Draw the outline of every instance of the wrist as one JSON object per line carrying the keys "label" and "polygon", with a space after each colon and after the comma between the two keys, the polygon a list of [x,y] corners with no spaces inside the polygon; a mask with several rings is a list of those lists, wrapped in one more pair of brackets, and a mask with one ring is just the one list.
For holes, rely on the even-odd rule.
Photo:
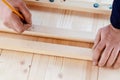
{"label": "wrist", "polygon": [[120,33],[120,29],[115,28],[111,23],[110,26],[114,32],[115,31],[116,33]]}

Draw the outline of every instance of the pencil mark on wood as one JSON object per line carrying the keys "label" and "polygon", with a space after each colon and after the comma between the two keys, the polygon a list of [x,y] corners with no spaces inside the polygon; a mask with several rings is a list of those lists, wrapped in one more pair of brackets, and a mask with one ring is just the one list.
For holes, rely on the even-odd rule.
{"label": "pencil mark on wood", "polygon": [[23,72],[26,73],[29,71],[26,69],[24,69]]}
{"label": "pencil mark on wood", "polygon": [[20,64],[23,65],[26,63],[23,61],[21,61]]}
{"label": "pencil mark on wood", "polygon": [[62,73],[59,73],[58,76],[61,80],[63,77]]}

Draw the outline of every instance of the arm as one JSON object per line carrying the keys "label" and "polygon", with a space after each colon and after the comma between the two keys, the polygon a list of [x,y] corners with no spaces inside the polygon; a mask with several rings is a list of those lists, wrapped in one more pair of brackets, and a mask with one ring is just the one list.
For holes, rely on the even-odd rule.
{"label": "arm", "polygon": [[94,43],[93,50],[93,64],[101,67],[118,68],[120,67],[120,0],[114,0],[112,13],[111,16],[111,24],[105,27],[101,28],[98,32]]}
{"label": "arm", "polygon": [[111,20],[110,18],[111,23],[113,26],[114,27],[118,29],[120,29],[120,0],[114,0],[112,13],[111,16]]}
{"label": "arm", "polygon": [[30,27],[32,23],[31,20],[31,15],[26,5],[23,1],[24,0],[7,0],[10,4],[18,10],[23,16],[25,20],[26,21],[22,21],[21,18],[11,11],[2,1],[3,0],[0,0],[0,17],[5,25],[9,28],[13,29],[14,30],[19,33],[21,33]]}

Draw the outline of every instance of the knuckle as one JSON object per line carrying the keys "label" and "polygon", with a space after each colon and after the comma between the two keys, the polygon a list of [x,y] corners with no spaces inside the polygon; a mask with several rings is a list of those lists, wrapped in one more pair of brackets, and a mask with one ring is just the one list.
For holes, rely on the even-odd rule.
{"label": "knuckle", "polygon": [[101,67],[102,67],[106,64],[104,62],[100,62],[99,65]]}
{"label": "knuckle", "polygon": [[93,58],[94,63],[95,62],[99,61],[98,60],[98,59],[95,55]]}
{"label": "knuckle", "polygon": [[23,2],[21,0],[18,4],[18,6],[22,6],[23,4]]}
{"label": "knuckle", "polygon": [[102,47],[98,46],[95,51],[99,53],[100,51],[101,53],[101,48]]}
{"label": "knuckle", "polygon": [[31,18],[32,16],[32,15],[28,10],[28,15],[27,13],[26,18]]}
{"label": "knuckle", "polygon": [[103,53],[103,57],[106,58],[108,58],[110,54],[109,55],[109,51],[107,51]]}
{"label": "knuckle", "polygon": [[101,28],[97,31],[100,32],[101,32],[103,28]]}
{"label": "knuckle", "polygon": [[111,60],[116,59],[117,59],[118,53],[118,51],[117,50],[113,50],[111,56],[112,57]]}
{"label": "knuckle", "polygon": [[18,1],[16,4],[16,6],[23,6],[23,1]]}
{"label": "knuckle", "polygon": [[6,19],[5,21],[4,19],[3,24],[7,26],[8,25],[8,21]]}
{"label": "knuckle", "polygon": [[13,17],[13,12],[12,11],[8,13],[4,18],[6,20],[11,19],[9,18]]}

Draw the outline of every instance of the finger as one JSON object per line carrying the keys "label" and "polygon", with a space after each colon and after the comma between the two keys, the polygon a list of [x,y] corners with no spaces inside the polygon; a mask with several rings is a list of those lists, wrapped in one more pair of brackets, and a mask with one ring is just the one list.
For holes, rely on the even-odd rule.
{"label": "finger", "polygon": [[29,29],[32,25],[28,24],[24,24],[24,30],[25,30]]}
{"label": "finger", "polygon": [[102,67],[105,66],[106,63],[113,49],[113,47],[111,46],[106,46],[105,50],[103,52],[99,62],[98,66]]}
{"label": "finger", "polygon": [[11,25],[9,20],[5,19],[4,21],[3,19],[3,24],[7,27],[11,29],[11,26],[13,25]]}
{"label": "finger", "polygon": [[93,48],[91,49],[95,49],[95,48],[100,41],[101,39],[101,29],[100,29],[97,34],[95,39]]}
{"label": "finger", "polygon": [[120,51],[117,58],[117,59],[113,67],[113,68],[118,69],[116,68],[120,68]]}
{"label": "finger", "polygon": [[108,67],[112,67],[112,66],[115,62],[117,58],[119,52],[119,48],[114,48],[111,54],[111,56],[110,56],[106,65]]}
{"label": "finger", "polygon": [[31,17],[31,12],[30,14],[29,10],[25,4],[23,4],[23,5],[19,7],[20,11],[23,15],[25,19],[25,20],[27,23],[32,24]]}
{"label": "finger", "polygon": [[22,22],[19,17],[15,14],[12,16],[11,22],[12,20],[11,24],[12,26],[10,27],[16,31],[16,32],[21,33],[24,31],[24,26]]}
{"label": "finger", "polygon": [[93,65],[97,65],[100,57],[102,53],[103,49],[104,51],[105,45],[104,41],[101,41],[96,47],[93,52]]}
{"label": "finger", "polygon": [[8,18],[4,20],[4,24],[8,27],[16,31],[17,32],[22,32],[23,30],[23,24],[20,19],[16,14],[12,13],[7,17]]}

